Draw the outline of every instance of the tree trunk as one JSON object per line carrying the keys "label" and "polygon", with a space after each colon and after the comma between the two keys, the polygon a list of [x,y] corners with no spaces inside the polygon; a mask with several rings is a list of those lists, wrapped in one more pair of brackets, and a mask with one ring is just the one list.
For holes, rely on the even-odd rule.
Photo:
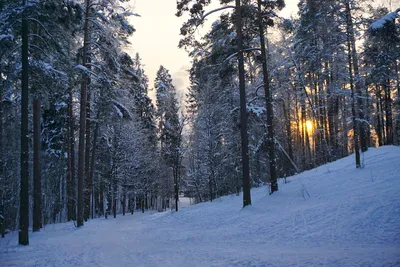
{"label": "tree trunk", "polygon": [[178,175],[177,166],[176,168],[175,166],[174,171],[174,188],[175,204],[175,209],[177,213],[178,211],[179,194]]}
{"label": "tree trunk", "polygon": [[[96,190],[94,190],[94,185],[93,181],[95,169],[96,159],[96,149],[98,136],[99,130],[99,122],[97,121],[94,133],[92,151],[92,153],[90,165],[90,169],[89,180],[92,186],[91,187],[92,195],[94,195],[94,197],[92,198],[96,199],[97,193],[94,193],[98,191]],[[93,207],[92,209],[92,220],[93,218]],[[97,120],[99,119],[99,116],[97,116]]]}
{"label": "tree trunk", "polygon": [[351,53],[352,63],[354,71],[354,75],[355,83],[354,85],[355,89],[355,97],[357,98],[359,123],[359,136],[362,153],[368,150],[368,141],[367,143],[368,129],[369,125],[365,122],[364,107],[362,92],[361,87],[361,78],[359,72],[358,58],[356,48],[352,17],[351,12],[350,5],[347,0],[345,4],[346,5],[347,21],[348,25],[347,25],[349,41],[352,48],[349,47],[349,53]]}
{"label": "tree trunk", "polygon": [[[27,11],[23,11],[22,18],[22,29],[21,33],[22,37],[22,70],[21,85],[22,89],[21,96],[21,141],[20,176],[20,205],[19,228],[19,245],[29,245],[29,236],[28,232],[29,226],[29,143],[28,118],[29,84],[28,86],[29,78],[29,50],[28,35],[29,31],[28,24],[28,20],[25,13]],[[24,0],[22,5],[26,6],[26,0]]]}
{"label": "tree trunk", "polygon": [[352,56],[351,51],[352,51],[351,47],[350,28],[350,24],[349,22],[350,18],[348,13],[347,15],[347,21],[348,19],[347,28],[347,38],[348,58],[348,62],[351,92],[351,106],[352,112],[353,132],[354,136],[353,137],[354,146],[356,162],[356,168],[360,168],[361,166],[360,158],[359,137],[359,130],[356,109],[356,99],[354,87],[353,66]]}
{"label": "tree trunk", "polygon": [[104,214],[104,182],[103,177],[100,176],[100,179],[99,184],[100,182],[98,196],[99,200],[98,211],[99,214],[98,215],[100,216]]}
{"label": "tree trunk", "polygon": [[[85,73],[82,78],[81,87],[80,112],[80,125],[79,136],[78,159],[78,188],[77,227],[83,226],[84,222],[84,197],[83,193],[84,189],[84,177],[85,143],[86,121],[87,79],[87,74]],[[82,56],[82,65],[86,68],[89,39],[89,22],[90,0],[86,0],[86,10],[84,26],[84,36]]]}
{"label": "tree trunk", "polygon": [[89,219],[90,215],[90,203],[92,188],[92,184],[90,170],[90,157],[91,135],[91,126],[90,115],[91,111],[90,109],[91,105],[90,103],[91,99],[89,91],[87,94],[86,113],[86,131],[85,154],[85,185],[84,194],[84,220],[86,221]]}
{"label": "tree trunk", "polygon": [[113,205],[113,217],[116,218],[117,208],[117,200],[114,196]]}
{"label": "tree trunk", "polygon": [[124,206],[122,208],[123,216],[125,216],[126,210],[126,191],[125,193],[126,189],[124,187],[123,201],[122,205]]}
{"label": "tree trunk", "polygon": [[328,121],[329,137],[329,141],[331,149],[334,151],[333,155],[334,159],[336,156],[338,143],[337,140],[337,133],[336,129],[337,121],[337,109],[335,108],[337,100],[337,94],[333,92],[332,88],[331,87],[331,80],[327,78],[327,92],[328,112],[327,110],[328,116]]}
{"label": "tree trunk", "polygon": [[33,145],[33,158],[34,190],[33,218],[33,232],[39,231],[42,226],[42,203],[41,199],[42,195],[41,188],[41,158],[40,160],[41,152],[41,124],[40,120],[41,116],[41,106],[39,98],[35,98],[33,102],[33,126],[34,130]]}
{"label": "tree trunk", "polygon": [[1,77],[2,75],[0,71],[0,187],[1,185],[0,194],[0,205],[1,210],[0,219],[0,230],[2,238],[6,237],[5,236],[5,197],[6,183],[5,179],[4,162],[4,151],[3,144],[4,130],[3,132],[4,127],[3,120],[4,120],[3,99],[2,100],[3,94],[3,87]]}
{"label": "tree trunk", "polygon": [[342,97],[342,118],[343,136],[343,142],[342,157],[348,156],[348,138],[347,134],[348,134],[347,122],[347,118],[348,114],[346,97],[344,94]]}
{"label": "tree trunk", "polygon": [[391,94],[390,80],[386,81],[384,85],[385,101],[385,105],[386,125],[386,145],[392,145],[393,143],[393,133],[392,110],[392,106],[391,101],[392,103]]}
{"label": "tree trunk", "polygon": [[278,191],[278,187],[276,169],[276,164],[275,145],[274,141],[273,120],[273,116],[272,95],[270,89],[269,75],[267,63],[267,57],[263,21],[261,5],[261,0],[257,0],[258,6],[258,20],[259,34],[261,50],[261,55],[263,74],[263,78],[265,98],[266,103],[267,119],[267,141],[269,160],[270,176],[270,180],[271,184],[270,186],[271,194]]}
{"label": "tree trunk", "polygon": [[397,145],[400,145],[400,84],[399,65],[396,59],[395,66],[396,77],[397,93],[397,110],[396,127],[397,141]]}
{"label": "tree trunk", "polygon": [[377,108],[377,128],[376,130],[378,138],[378,145],[381,146],[383,145],[382,127],[381,114],[381,99],[380,94],[381,96],[380,87],[378,86],[376,86],[376,90],[377,104],[376,102]]}
{"label": "tree trunk", "polygon": [[73,96],[72,85],[70,85],[68,89],[69,98],[68,103],[68,162],[68,170],[67,188],[68,202],[67,206],[68,212],[67,219],[68,221],[72,220],[76,220],[76,198],[75,189],[76,191],[75,184],[75,137],[73,107]]}
{"label": "tree trunk", "polygon": [[247,110],[245,80],[244,60],[243,55],[243,48],[242,25],[242,13],[241,2],[240,0],[236,0],[236,30],[237,34],[238,56],[239,81],[240,99],[240,124],[241,136],[242,162],[243,194],[243,207],[251,204],[250,182],[249,163],[248,143],[247,122]]}
{"label": "tree trunk", "polygon": [[381,94],[385,94],[384,89],[383,90],[381,85],[379,90],[380,94],[379,96],[380,108],[380,113],[379,111],[381,124],[382,142],[382,146],[386,144],[386,134],[385,121],[384,117],[385,113],[384,106],[384,96]]}

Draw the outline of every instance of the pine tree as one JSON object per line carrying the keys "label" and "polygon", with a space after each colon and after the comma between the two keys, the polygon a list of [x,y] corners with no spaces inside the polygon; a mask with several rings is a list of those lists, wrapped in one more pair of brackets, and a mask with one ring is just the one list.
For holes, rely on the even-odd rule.
{"label": "pine tree", "polygon": [[[26,10],[22,14],[22,29],[21,33],[22,41],[22,59],[21,57],[22,64],[21,85],[22,89],[21,98],[21,164],[20,200],[20,210],[19,233],[19,245],[29,245],[29,237],[28,233],[29,225],[29,157],[28,130],[28,116],[29,76],[28,77],[29,69],[29,43],[28,39],[29,29],[28,30],[29,25],[27,17]],[[24,0],[23,3],[23,7],[26,8],[26,1]]]}
{"label": "pine tree", "polygon": [[[179,199],[179,193],[178,195],[179,186],[178,182],[179,175],[181,136],[182,132],[180,126],[178,112],[179,109],[176,94],[176,90],[172,82],[172,78],[168,70],[161,66],[160,66],[155,79],[154,87],[156,91],[157,109],[157,116],[159,123],[159,130],[160,150],[161,156],[170,170],[172,170],[172,176],[174,188],[176,205]],[[172,198],[170,175],[166,175],[165,187],[167,199]],[[178,210],[177,205],[175,210]]]}

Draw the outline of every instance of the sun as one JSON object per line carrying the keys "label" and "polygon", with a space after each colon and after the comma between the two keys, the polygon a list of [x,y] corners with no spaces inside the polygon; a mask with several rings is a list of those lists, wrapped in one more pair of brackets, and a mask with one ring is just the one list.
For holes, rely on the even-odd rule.
{"label": "sun", "polygon": [[313,130],[313,125],[312,121],[308,120],[306,122],[306,127],[308,132],[312,132]]}

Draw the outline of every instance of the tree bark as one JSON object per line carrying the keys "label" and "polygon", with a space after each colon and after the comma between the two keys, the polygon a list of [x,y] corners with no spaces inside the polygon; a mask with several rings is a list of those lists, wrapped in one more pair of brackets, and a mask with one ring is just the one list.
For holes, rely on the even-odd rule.
{"label": "tree bark", "polygon": [[84,220],[86,221],[89,219],[90,215],[90,205],[92,188],[92,184],[90,170],[90,157],[91,135],[91,124],[90,117],[91,113],[90,108],[91,107],[90,100],[91,102],[90,92],[87,93],[86,114],[86,132],[85,155],[85,178],[84,201]]}
{"label": "tree bark", "polygon": [[42,228],[42,203],[41,199],[42,195],[41,186],[41,124],[40,120],[41,116],[41,107],[40,100],[36,97],[33,102],[33,126],[34,130],[33,147],[33,161],[34,167],[33,165],[34,183],[34,193],[33,216],[33,232],[38,231]]}
{"label": "tree bark", "polygon": [[[20,177],[20,205],[19,228],[19,245],[29,245],[29,236],[28,232],[29,224],[29,143],[28,118],[29,84],[29,61],[28,56],[29,50],[28,35],[29,31],[27,18],[24,10],[22,14],[22,29],[21,33],[22,37],[22,68],[21,85],[22,89],[21,96],[21,140]],[[26,0],[24,0],[22,5],[26,6]]]}
{"label": "tree bark", "polygon": [[[352,63],[354,71],[355,85],[354,83],[355,90],[355,94],[357,99],[359,123],[359,136],[361,148],[361,151],[364,152],[368,150],[368,143],[367,139],[368,133],[368,129],[369,125],[365,121],[364,109],[364,105],[362,96],[361,83],[361,78],[359,72],[359,66],[357,53],[356,48],[354,32],[353,23],[350,5],[348,1],[345,2],[346,8],[348,26],[347,29],[348,29],[349,41],[351,45],[351,55],[353,63]],[[350,54],[350,49],[349,52]]]}
{"label": "tree bark", "polygon": [[[83,193],[84,189],[84,177],[85,143],[86,121],[87,80],[87,74],[85,73],[82,78],[81,87],[80,112],[80,125],[79,136],[78,159],[78,194],[77,217],[77,227],[83,226],[84,222],[84,197]],[[84,36],[82,56],[82,65],[86,68],[87,59],[89,35],[89,22],[90,0],[86,0],[86,9],[84,27]]]}
{"label": "tree bark", "polygon": [[394,64],[395,64],[396,79],[397,93],[397,110],[396,127],[397,141],[397,145],[400,145],[400,84],[399,65],[397,61],[397,59]]}
{"label": "tree bark", "polygon": [[126,190],[124,187],[123,200],[123,204],[122,202],[123,207],[122,208],[123,216],[125,216],[126,210]]}
{"label": "tree bark", "polygon": [[353,67],[351,43],[350,30],[350,24],[349,22],[350,18],[348,12],[347,15],[347,21],[348,19],[347,28],[347,41],[348,55],[349,75],[350,79],[351,97],[352,123],[353,121],[353,134],[354,134],[353,138],[355,154],[356,164],[356,168],[360,168],[361,166],[360,158],[359,137],[359,128],[357,119],[356,106],[356,99],[354,87]]}
{"label": "tree bark", "polygon": [[278,191],[277,175],[276,170],[276,158],[274,138],[273,123],[273,116],[272,95],[270,89],[269,75],[267,63],[267,57],[265,40],[264,31],[263,19],[262,15],[261,0],[257,0],[258,6],[258,20],[259,34],[261,50],[261,55],[263,74],[263,79],[265,96],[267,116],[267,141],[269,160],[270,176],[270,180],[271,184],[270,186],[271,194]]}
{"label": "tree bark", "polygon": [[251,204],[250,182],[249,163],[248,141],[247,124],[247,105],[246,100],[245,77],[243,50],[242,23],[242,13],[241,2],[240,0],[236,0],[236,30],[237,34],[238,56],[239,81],[240,101],[240,124],[241,136],[242,162],[243,196],[243,207]]}
{"label": "tree bark", "polygon": [[393,124],[392,119],[393,121],[392,110],[392,105],[390,81],[388,80],[387,80],[384,85],[385,101],[385,105],[386,125],[386,145],[392,145],[393,143]]}
{"label": "tree bark", "polygon": [[75,136],[74,138],[75,133],[73,109],[73,97],[72,86],[70,85],[68,92],[69,96],[68,105],[68,181],[67,189],[68,201],[68,221],[72,220],[76,220],[76,210],[75,173]]}
{"label": "tree bark", "polygon": [[1,71],[0,74],[0,183],[1,189],[0,194],[1,192],[0,199],[1,208],[0,221],[0,230],[2,238],[6,237],[5,236],[5,197],[6,183],[5,179],[4,162],[4,150],[3,146],[4,128],[3,119],[4,121],[3,99],[3,87],[1,77]]}
{"label": "tree bark", "polygon": [[[99,122],[97,121],[94,133],[92,151],[92,153],[90,165],[90,169],[89,180],[91,184],[91,189],[93,196],[94,194],[93,201],[94,202],[95,202],[94,198],[95,199],[97,195],[97,192],[96,194],[94,193],[98,191],[96,190],[94,190],[94,185],[93,181],[95,169],[96,159],[96,149],[98,136],[99,130]],[[92,220],[93,218],[93,207],[92,209]],[[97,116],[97,120],[99,119],[99,116]]]}
{"label": "tree bark", "polygon": [[382,131],[383,133],[382,129],[381,112],[381,96],[380,87],[378,86],[376,86],[377,108],[377,130],[376,130],[378,138],[378,145],[381,146],[384,144],[383,140]]}
{"label": "tree bark", "polygon": [[347,133],[348,135],[347,120],[347,113],[348,115],[346,96],[344,95],[341,97],[342,101],[342,121],[343,133],[343,137],[342,144],[343,142],[342,153],[342,157],[348,156],[348,138]]}
{"label": "tree bark", "polygon": [[[179,193],[178,176],[177,166],[175,166],[173,171],[174,173],[174,190],[175,206],[175,211],[178,212]],[[176,153],[178,153],[177,151]]]}

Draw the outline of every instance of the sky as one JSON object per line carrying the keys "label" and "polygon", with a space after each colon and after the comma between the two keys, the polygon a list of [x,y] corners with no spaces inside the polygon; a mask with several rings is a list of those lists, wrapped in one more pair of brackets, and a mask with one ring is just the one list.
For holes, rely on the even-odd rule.
{"label": "sky", "polygon": [[[153,88],[154,80],[157,71],[161,65],[167,68],[172,76],[174,85],[180,92],[184,92],[189,85],[189,76],[187,70],[191,67],[189,55],[184,49],[179,49],[178,45],[180,38],[180,27],[187,20],[183,17],[179,18],[175,16],[176,10],[176,0],[134,0],[131,9],[141,17],[134,17],[130,20],[136,29],[136,31],[130,40],[132,44],[127,50],[132,56],[137,52],[139,53],[145,66],[145,71],[150,80],[150,88]],[[298,0],[286,0],[286,7],[281,13],[282,16],[287,16],[297,11],[297,6]],[[217,19],[218,14],[209,17],[205,27],[202,30],[203,33],[207,32],[213,20]],[[213,6],[209,6],[206,11],[214,9]],[[219,1],[214,0],[214,8]],[[154,91],[150,91],[150,96],[154,96]]]}

